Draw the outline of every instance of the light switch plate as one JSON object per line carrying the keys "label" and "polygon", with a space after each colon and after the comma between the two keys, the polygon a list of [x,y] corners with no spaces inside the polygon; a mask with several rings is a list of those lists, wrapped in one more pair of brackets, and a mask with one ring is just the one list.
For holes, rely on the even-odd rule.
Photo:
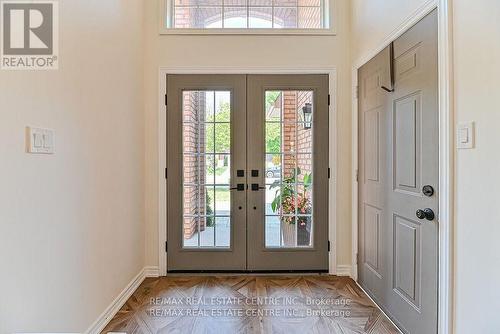
{"label": "light switch plate", "polygon": [[55,134],[54,130],[42,128],[30,127],[26,127],[27,145],[27,149],[28,153],[39,154],[55,154],[55,149],[54,145],[55,143]]}
{"label": "light switch plate", "polygon": [[459,123],[457,129],[457,148],[460,149],[473,149],[475,145],[475,126],[474,122],[465,122],[463,123]]}

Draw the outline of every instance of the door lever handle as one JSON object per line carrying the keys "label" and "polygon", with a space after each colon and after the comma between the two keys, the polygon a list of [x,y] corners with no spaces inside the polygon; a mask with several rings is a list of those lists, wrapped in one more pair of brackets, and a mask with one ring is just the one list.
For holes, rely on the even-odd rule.
{"label": "door lever handle", "polygon": [[266,189],[266,187],[260,187],[259,184],[252,184],[251,187],[252,191],[257,191]]}
{"label": "door lever handle", "polygon": [[235,187],[230,188],[230,190],[245,191],[245,184],[237,184],[237,186]]}
{"label": "door lever handle", "polygon": [[417,218],[422,219],[426,219],[430,221],[434,220],[435,218],[435,214],[433,210],[429,208],[425,208],[427,209],[421,209],[417,210],[416,214]]}

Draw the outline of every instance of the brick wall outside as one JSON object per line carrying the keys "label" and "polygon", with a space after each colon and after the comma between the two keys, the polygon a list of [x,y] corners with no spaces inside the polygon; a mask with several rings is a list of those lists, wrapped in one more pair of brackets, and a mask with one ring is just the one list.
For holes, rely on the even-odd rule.
{"label": "brick wall outside", "polygon": [[[174,13],[174,24],[175,28],[189,28],[193,27],[194,23],[194,15],[192,15],[190,7],[183,7],[182,9],[177,7]],[[186,3],[188,2],[187,0]]]}
{"label": "brick wall outside", "polygon": [[[305,129],[303,124],[296,124],[297,121],[303,121],[302,116],[302,109],[306,103],[312,103],[312,93],[304,91],[285,91],[283,94],[283,119],[284,123],[283,128],[283,151],[286,153],[292,153],[303,152],[312,153],[312,129]],[[301,169],[302,175],[312,172],[311,155],[297,154],[299,155],[285,155],[283,163],[284,176],[289,177],[292,173],[296,165]]]}
{"label": "brick wall outside", "polygon": [[198,8],[194,7],[185,7],[185,5],[192,6],[194,2],[187,0],[178,0],[179,3],[176,6],[174,14],[174,28],[204,28],[211,24],[217,23],[215,27],[222,28],[222,7],[215,6],[211,7]]}
{"label": "brick wall outside", "polygon": [[[297,121],[297,92],[293,91],[285,91],[283,94],[283,139],[282,137],[283,152],[288,153],[296,153],[296,126],[295,122]],[[296,164],[296,156],[287,154],[284,156],[283,167],[284,177],[287,178],[291,176]]]}
{"label": "brick wall outside", "polygon": [[[297,143],[298,151],[303,152],[312,153],[312,129],[304,129],[304,124],[299,124],[298,128]],[[297,162],[298,166],[301,170],[303,174],[312,172],[312,155],[301,155],[299,154]],[[302,109],[306,103],[312,103],[312,93],[303,91],[297,93],[297,110],[302,114]],[[301,115],[302,122],[303,120]]]}
{"label": "brick wall outside", "polygon": [[321,8],[319,7],[303,7],[298,9],[298,22],[299,28],[317,28],[315,29],[321,28],[321,21],[319,18],[321,15]]}
{"label": "brick wall outside", "polygon": [[[201,92],[185,92],[183,95],[183,116],[184,120],[183,139],[183,149],[184,153],[204,153],[205,143],[205,93]],[[183,184],[201,185],[205,183],[205,156],[185,155],[183,164],[184,174]],[[198,186],[194,187],[184,187],[184,215],[200,216],[205,214],[205,210],[206,192],[204,187]],[[186,217],[184,220],[184,239],[190,239],[198,229],[198,221],[202,232],[205,229],[206,219],[202,217]]]}
{"label": "brick wall outside", "polygon": [[[210,24],[217,23],[222,29],[222,5],[217,5],[203,8],[189,7],[187,6],[193,6],[193,2],[189,0],[177,0],[175,10],[173,15],[175,28],[203,28]],[[321,28],[321,8],[314,0],[308,5],[316,7],[300,7],[295,14],[285,15],[275,15],[275,23],[283,27],[292,28]],[[252,12],[253,17],[260,18],[269,22],[272,22],[272,7],[262,7],[256,6]],[[246,7],[242,6],[240,11],[226,12],[225,16],[226,18],[246,16]],[[293,0],[287,5],[294,5]]]}

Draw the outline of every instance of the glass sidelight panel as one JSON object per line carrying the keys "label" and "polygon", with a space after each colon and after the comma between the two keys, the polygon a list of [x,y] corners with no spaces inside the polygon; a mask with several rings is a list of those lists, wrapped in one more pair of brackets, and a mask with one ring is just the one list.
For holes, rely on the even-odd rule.
{"label": "glass sidelight panel", "polygon": [[183,141],[183,178],[182,182],[183,190],[183,248],[229,248],[231,243],[231,196],[230,192],[231,170],[231,93],[227,91],[182,91],[183,131],[182,135]]}
{"label": "glass sidelight panel", "polygon": [[266,179],[265,212],[265,244],[267,248],[282,248],[313,247],[312,237],[314,224],[313,209],[313,130],[313,92],[300,90],[283,90],[281,91],[266,91],[265,100],[265,175]]}

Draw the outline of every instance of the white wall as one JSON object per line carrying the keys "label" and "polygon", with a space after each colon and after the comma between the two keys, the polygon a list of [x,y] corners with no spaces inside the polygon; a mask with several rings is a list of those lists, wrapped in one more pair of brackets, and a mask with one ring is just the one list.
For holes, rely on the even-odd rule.
{"label": "white wall", "polygon": [[349,50],[349,0],[337,0],[337,36],[177,36],[165,35],[159,36],[158,9],[157,1],[145,1],[145,58],[146,70],[145,74],[146,152],[146,257],[148,265],[158,265],[158,211],[157,207],[158,195],[158,134],[157,130],[158,118],[158,81],[159,67],[195,67],[226,66],[247,68],[263,66],[289,67],[296,68],[311,66],[338,67],[338,125],[339,131],[338,154],[339,159],[338,172],[338,191],[340,195],[337,201],[338,234],[337,238],[338,252],[338,265],[350,265],[351,233],[350,222],[351,144],[350,133],[351,125],[350,106],[351,96]]}
{"label": "white wall", "polygon": [[457,152],[456,167],[456,196],[455,267],[456,311],[455,317],[457,334],[480,333],[498,333],[498,310],[500,310],[500,251],[499,247],[500,225],[500,215],[498,209],[500,205],[500,178],[497,172],[500,168],[500,110],[498,77],[500,79],[500,2],[496,0],[454,0],[455,88],[456,117],[458,122],[476,121],[477,131],[477,148],[473,150],[461,150]]}
{"label": "white wall", "polygon": [[[0,333],[25,332],[81,332],[88,328],[144,265],[144,178],[144,152],[142,84],[143,74],[141,43],[142,35],[142,0],[74,0],[60,2],[60,70],[47,72],[0,72]],[[51,156],[25,154],[25,129],[27,125],[53,128],[56,132],[56,154]]]}
{"label": "white wall", "polygon": [[379,44],[393,31],[397,29],[406,19],[410,17],[420,8],[436,0],[373,0],[369,1],[357,0],[351,0],[351,27],[352,33],[351,37],[352,59],[355,61],[366,54],[366,53],[378,48]]}
{"label": "white wall", "polygon": [[[498,237],[500,233],[500,216],[498,212],[500,181],[497,172],[500,168],[500,156],[498,148],[500,144],[499,126],[500,120],[500,104],[496,98],[498,94],[498,85],[497,81],[500,76],[500,3],[496,0],[453,0],[454,37],[455,115],[457,122],[476,121],[477,129],[477,147],[472,150],[458,150],[456,158],[456,173],[454,238],[455,258],[454,278],[455,294],[454,306],[455,310],[454,333],[458,334],[481,333],[498,333],[497,317],[500,306],[500,290],[498,285],[500,273],[500,252],[498,248]],[[353,55],[355,60],[374,48],[416,9],[427,1],[421,0],[400,0],[396,1],[378,0],[367,1],[353,0]]]}

